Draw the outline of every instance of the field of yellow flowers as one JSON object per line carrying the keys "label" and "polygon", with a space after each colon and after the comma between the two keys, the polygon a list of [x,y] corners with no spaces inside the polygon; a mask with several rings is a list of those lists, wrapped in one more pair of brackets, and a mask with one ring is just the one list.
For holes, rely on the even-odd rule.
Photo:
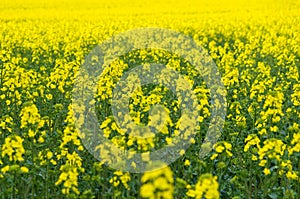
{"label": "field of yellow flowers", "polygon": [[[211,2],[202,0],[164,0],[160,1],[116,0],[109,1],[99,0],[1,0],[0,7],[0,198],[168,198],[227,198],[249,198],[292,199],[300,198],[300,44],[300,2],[296,0],[250,0],[246,1],[220,0]],[[136,89],[128,99],[128,111],[135,124],[144,125],[153,122],[151,107],[160,103],[167,114],[158,134],[148,138],[135,137],[124,132],[118,125],[111,110],[113,90],[125,72],[140,64],[154,63],[166,65],[181,74],[190,82],[199,103],[197,107],[198,121],[194,137],[189,140],[191,146],[179,152],[180,157],[159,169],[146,172],[130,172],[126,170],[111,168],[108,160],[99,158],[88,150],[82,139],[78,125],[86,121],[76,119],[72,98],[77,75],[89,54],[98,44],[129,29],[155,27],[173,30],[188,36],[207,51],[219,70],[226,93],[226,118],[220,135],[206,156],[198,156],[210,122],[212,102],[209,89],[201,75],[190,63],[182,58],[159,49],[140,49],[126,54],[113,61],[100,77],[94,99],[99,126],[106,138],[118,148],[135,153],[144,153],[143,162],[152,161],[147,152],[174,144],[182,123],[181,101],[173,91],[161,85],[148,84]],[[103,157],[111,153],[105,145],[98,144],[94,147]],[[135,169],[137,162],[133,161],[130,166]]]}

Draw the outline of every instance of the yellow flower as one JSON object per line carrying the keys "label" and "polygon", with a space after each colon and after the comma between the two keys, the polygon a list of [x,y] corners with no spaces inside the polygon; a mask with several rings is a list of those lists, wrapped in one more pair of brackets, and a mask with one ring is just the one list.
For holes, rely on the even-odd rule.
{"label": "yellow flower", "polygon": [[268,168],[264,168],[263,172],[264,172],[265,175],[269,175],[271,173],[269,169]]}
{"label": "yellow flower", "polygon": [[256,156],[252,154],[252,158],[250,158],[254,161],[258,160],[257,156]]}
{"label": "yellow flower", "polygon": [[48,151],[46,155],[48,159],[51,159],[53,155],[54,154],[50,151]]}
{"label": "yellow flower", "polygon": [[29,137],[34,137],[35,136],[35,132],[31,129],[29,129],[28,134]]}
{"label": "yellow flower", "polygon": [[155,188],[153,184],[148,183],[148,184],[143,185],[140,190],[140,193],[141,197],[146,198],[153,198],[154,192],[155,192]]}
{"label": "yellow flower", "polygon": [[274,127],[270,127],[270,130],[273,132],[278,132],[278,127],[276,126],[272,126]]}
{"label": "yellow flower", "polygon": [[44,143],[45,140],[44,139],[41,135],[38,139],[39,144],[40,143]]}
{"label": "yellow flower", "polygon": [[291,155],[296,152],[298,152],[299,154],[300,150],[300,133],[294,133],[293,136],[293,140],[292,138],[291,145],[293,146],[289,147],[288,152],[289,150],[289,155]]}
{"label": "yellow flower", "polygon": [[253,134],[249,134],[245,140],[244,142],[247,144],[244,146],[244,152],[247,152],[249,150],[250,146],[254,146],[259,147],[260,140],[257,135]]}
{"label": "yellow flower", "polygon": [[195,142],[196,142],[194,138],[191,138],[190,141],[191,144],[195,144]]}
{"label": "yellow flower", "polygon": [[1,169],[1,172],[5,174],[8,170],[9,171],[10,166],[8,165],[7,165]]}
{"label": "yellow flower", "polygon": [[179,153],[181,156],[185,154],[185,150],[181,149]]}
{"label": "yellow flower", "polygon": [[[225,150],[225,154],[230,157],[233,155],[231,151],[232,149],[232,145],[229,143],[225,141],[220,141],[222,142],[217,142],[213,147],[217,153],[221,153],[220,154],[224,152]],[[211,159],[213,160],[214,159],[218,156],[216,155],[212,155]]]}
{"label": "yellow flower", "polygon": [[173,183],[174,181],[171,170],[168,166],[161,169],[148,172],[145,172],[141,179],[142,185],[140,191],[140,195],[144,198],[173,198],[173,194],[174,188]]}
{"label": "yellow flower", "polygon": [[221,153],[222,153],[225,148],[226,147],[224,147],[220,145],[221,146],[218,146],[215,148],[216,152]]}
{"label": "yellow flower", "polygon": [[259,166],[264,167],[266,165],[267,161],[268,160],[261,160],[259,164]]}
{"label": "yellow flower", "polygon": [[6,138],[5,137],[5,142],[2,147],[2,157],[6,156],[6,155],[8,156],[10,161],[22,161],[24,160],[23,155],[25,153],[25,149],[23,147],[23,139],[19,136],[11,136]]}
{"label": "yellow flower", "polygon": [[185,166],[190,166],[190,162],[187,158],[184,163]]}
{"label": "yellow flower", "polygon": [[20,168],[23,173],[28,173],[29,171],[29,169],[27,167],[23,166]]}
{"label": "yellow flower", "polygon": [[40,128],[44,125],[44,121],[42,120],[41,119],[40,115],[37,108],[35,104],[31,103],[27,103],[23,109],[22,109],[20,114],[21,118],[21,128],[23,128],[27,127],[31,125],[33,125],[38,128]]}
{"label": "yellow flower", "polygon": [[220,198],[220,194],[218,188],[219,190],[219,185],[217,181],[217,177],[210,174],[204,174],[202,175],[201,175],[195,187],[194,191],[189,190],[187,194],[191,197],[193,197],[197,199],[200,199],[204,197],[208,199],[216,199]]}
{"label": "yellow flower", "polygon": [[298,180],[299,178],[296,172],[292,171],[288,171],[286,174],[287,178],[289,179]]}
{"label": "yellow flower", "polygon": [[210,159],[213,160],[218,157],[218,154],[216,153],[212,155]]}
{"label": "yellow flower", "polygon": [[128,172],[124,173],[121,171],[116,171],[115,170],[114,175],[109,181],[114,187],[118,187],[120,185],[120,181],[124,187],[129,190],[130,189],[128,185],[128,183],[131,179],[130,174]]}

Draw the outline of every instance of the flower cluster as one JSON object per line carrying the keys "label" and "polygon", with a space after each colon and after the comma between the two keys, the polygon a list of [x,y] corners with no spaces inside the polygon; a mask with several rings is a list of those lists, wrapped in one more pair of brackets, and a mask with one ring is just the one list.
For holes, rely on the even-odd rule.
{"label": "flower cluster", "polygon": [[148,198],[152,199],[157,198],[173,198],[173,193],[174,187],[173,183],[174,181],[172,172],[170,168],[169,167],[165,167],[165,168],[158,170],[153,171],[144,173],[144,174],[141,179],[142,185],[140,191],[140,195],[144,198]]}
{"label": "flower cluster", "polygon": [[[1,198],[191,198],[241,198],[299,198],[300,166],[300,85],[299,81],[300,5],[298,1],[267,1],[248,0],[246,5],[239,0],[224,0],[221,7],[218,2],[166,0],[150,0],[143,2],[136,0],[109,1],[89,0],[64,1],[52,0],[42,4],[37,0],[13,0],[0,5],[0,192]],[[226,90],[219,93],[226,95],[227,115],[223,118],[216,118],[212,108],[225,105],[211,96],[215,85],[211,85],[203,78],[210,70],[208,65],[202,66],[200,73],[187,58],[163,49],[136,49],[111,60],[89,55],[96,46],[116,34],[139,27],[158,27],[170,29],[185,34],[206,50],[216,64]],[[170,146],[180,146],[182,140],[191,144],[189,148],[183,148],[177,151],[180,157],[166,167],[141,174],[110,168],[111,163],[123,163],[124,159],[113,155],[127,151],[128,165],[134,171],[142,163],[153,163],[151,152]],[[77,82],[81,67],[91,60],[91,70],[99,68],[104,63],[99,78],[81,78],[80,83],[85,89],[93,82],[96,86],[88,103],[95,113],[97,122],[90,134],[78,129],[90,125],[87,120],[88,112],[82,104],[74,101],[74,86]],[[127,75],[140,65],[149,69],[152,64],[160,64],[182,76],[178,78],[165,71],[159,71],[156,82],[141,85],[142,80],[152,79],[146,75],[139,79]],[[117,41],[124,43],[106,49],[105,53],[115,55],[128,47],[126,41]],[[122,111],[115,111],[118,107],[113,98],[119,94],[124,103]],[[112,145],[97,142],[100,131]],[[183,111],[184,105],[195,105],[190,114]],[[207,135],[208,129],[217,132],[218,136]],[[225,121],[224,127],[214,125],[219,120]],[[199,151],[211,151],[205,156],[199,157]],[[180,95],[189,89],[193,91],[191,95]],[[115,91],[119,86],[124,86],[120,93]],[[123,78],[128,78],[129,83],[122,84]],[[188,128],[196,122],[196,129]],[[165,86],[162,82],[167,82],[171,87]],[[191,98],[196,102],[187,103]],[[216,140],[213,144],[206,140]],[[86,145],[96,150],[88,150]],[[163,157],[173,157],[167,153]],[[168,45],[173,43],[166,39]]]}

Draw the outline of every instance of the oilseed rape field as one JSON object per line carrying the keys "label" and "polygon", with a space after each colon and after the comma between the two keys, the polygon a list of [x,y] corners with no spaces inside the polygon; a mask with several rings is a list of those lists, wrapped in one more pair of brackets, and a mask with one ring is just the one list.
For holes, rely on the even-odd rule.
{"label": "oilseed rape field", "polygon": [[152,0],[146,1],[130,0],[72,0],[0,0],[0,198],[129,198],[175,198],[240,199],[247,198],[294,199],[300,198],[300,24],[300,2],[296,0],[217,0],[212,2],[201,0]]}

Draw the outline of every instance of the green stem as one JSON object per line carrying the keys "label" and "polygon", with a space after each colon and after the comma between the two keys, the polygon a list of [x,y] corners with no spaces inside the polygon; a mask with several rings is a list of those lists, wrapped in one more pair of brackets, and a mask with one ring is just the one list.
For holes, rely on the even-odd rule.
{"label": "green stem", "polygon": [[[297,178],[298,182],[295,183],[299,184],[297,186],[297,197],[300,198],[300,177],[299,176],[300,174],[298,174],[298,180]],[[298,172],[300,169],[300,159],[298,159]]]}
{"label": "green stem", "polygon": [[[30,142],[31,157],[31,161],[34,162],[34,158],[33,149],[34,149],[33,146],[33,141]],[[36,180],[36,176],[34,175],[33,174],[32,187],[32,193],[35,193],[35,188],[36,182],[35,184]]]}
{"label": "green stem", "polygon": [[46,182],[45,187],[45,198],[48,199],[48,165],[49,165],[48,163],[46,167],[46,171],[45,184]]}
{"label": "green stem", "polygon": [[250,197],[251,199],[251,194],[253,181],[252,172],[252,165],[253,163],[251,159],[250,162],[250,166],[249,171],[250,177],[249,186],[250,190],[249,188]]}
{"label": "green stem", "polygon": [[16,199],[16,171],[14,171],[13,182],[13,199]]}

